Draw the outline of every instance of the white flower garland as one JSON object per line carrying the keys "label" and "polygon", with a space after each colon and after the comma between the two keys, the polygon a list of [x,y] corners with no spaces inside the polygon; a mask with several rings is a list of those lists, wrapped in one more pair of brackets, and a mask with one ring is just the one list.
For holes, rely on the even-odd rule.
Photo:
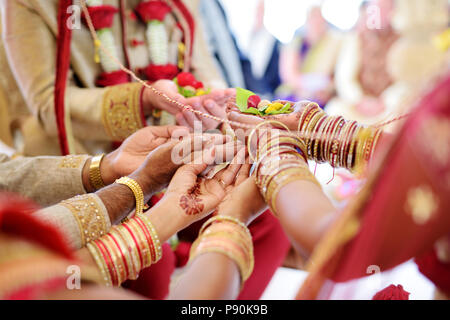
{"label": "white flower garland", "polygon": [[[99,39],[101,43],[107,51],[117,59],[118,59],[118,49],[116,45],[113,33],[111,28],[105,28],[96,31]],[[120,70],[120,68],[115,61],[102,50],[99,50],[99,45],[96,44],[96,54],[95,58],[96,62],[101,64],[102,67],[105,72],[112,72]],[[87,7],[92,7],[99,6],[103,5],[103,0],[86,0]]]}
{"label": "white flower garland", "polygon": [[[150,59],[150,62],[155,65],[165,65],[169,63],[169,38],[164,23],[157,20],[152,20],[147,23],[146,34]],[[105,28],[97,31],[97,34],[100,41],[107,51],[111,53],[118,60],[118,49],[116,45],[113,33],[111,28]],[[109,73],[120,70],[120,68],[115,61],[102,50],[98,50],[99,46],[96,43],[96,55],[95,59],[97,63],[100,63],[104,71]],[[103,6],[103,0],[86,0],[87,7]]]}
{"label": "white flower garland", "polygon": [[150,60],[153,64],[158,65],[165,65],[169,63],[169,49],[168,51],[169,44],[168,35],[164,23],[158,20],[152,20],[147,23],[146,35],[147,39],[149,52],[150,56]]}

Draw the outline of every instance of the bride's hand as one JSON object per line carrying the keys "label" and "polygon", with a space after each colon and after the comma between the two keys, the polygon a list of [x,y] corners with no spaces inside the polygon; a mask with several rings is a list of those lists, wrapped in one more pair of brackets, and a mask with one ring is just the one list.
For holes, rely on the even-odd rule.
{"label": "bride's hand", "polygon": [[192,162],[179,168],[172,179],[164,196],[161,200],[154,208],[159,207],[170,213],[173,218],[174,228],[178,231],[203,218],[210,214],[219,204],[226,194],[226,188],[234,182],[236,175],[245,159],[245,149],[241,149],[227,169],[223,170],[217,174],[211,179],[206,179],[199,176],[209,165],[213,164],[216,158],[216,148],[212,147],[204,150],[201,157],[199,157]]}
{"label": "bride's hand", "polygon": [[[235,95],[235,89],[214,89],[209,94],[186,99],[186,104],[203,113],[217,117],[221,119],[226,118],[225,103],[231,96]],[[215,129],[220,125],[220,122],[210,118],[198,116],[191,112],[187,111],[182,111],[176,115],[177,123],[190,128],[194,128],[195,121],[201,121],[203,126],[203,131]]]}
{"label": "bride's hand", "polygon": [[[229,111],[228,116],[229,120],[240,122],[246,124],[252,125],[256,125],[267,120],[271,120],[278,121],[286,125],[289,129],[293,131],[297,131],[299,121],[304,108],[311,102],[307,101],[302,101],[293,104],[294,111],[288,114],[272,115],[263,117],[253,116],[255,115],[244,114],[233,108],[229,105],[227,110]],[[283,101],[284,104],[287,101]],[[274,125],[276,127],[280,127],[278,126]]]}
{"label": "bride's hand", "polygon": [[236,218],[247,225],[268,208],[259,190],[254,181],[254,177],[249,177],[250,164],[244,164],[237,174],[236,179],[234,184],[227,187],[226,195],[218,207],[216,214],[230,216]]}

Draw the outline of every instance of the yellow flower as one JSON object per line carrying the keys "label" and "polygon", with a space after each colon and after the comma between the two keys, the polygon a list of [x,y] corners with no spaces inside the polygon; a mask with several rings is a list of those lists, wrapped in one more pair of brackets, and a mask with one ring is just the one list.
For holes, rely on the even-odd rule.
{"label": "yellow flower", "polygon": [[196,92],[196,96],[201,96],[206,94],[206,92],[202,89],[198,89]]}
{"label": "yellow flower", "polygon": [[269,113],[273,111],[278,111],[283,108],[284,105],[280,103],[271,103],[265,111],[267,113]]}

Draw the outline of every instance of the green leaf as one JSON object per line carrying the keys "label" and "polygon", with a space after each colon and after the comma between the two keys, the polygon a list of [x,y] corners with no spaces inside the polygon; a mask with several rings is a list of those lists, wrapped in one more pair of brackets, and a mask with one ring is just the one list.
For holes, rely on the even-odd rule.
{"label": "green leaf", "polygon": [[248,114],[252,114],[260,116],[261,114],[261,113],[258,109],[254,108],[248,108],[245,110],[241,112]]}
{"label": "green leaf", "polygon": [[291,105],[292,104],[288,103],[280,110],[280,113],[288,113],[286,112],[290,111]]}
{"label": "green leaf", "polygon": [[288,103],[287,104],[283,106],[284,107],[279,110],[274,110],[268,113],[265,114],[268,115],[272,115],[285,114],[293,112],[290,109],[291,105],[292,104]]}
{"label": "green leaf", "polygon": [[250,96],[255,95],[253,92],[242,88],[236,88],[236,104],[240,111],[243,112],[247,110],[248,108],[247,103]]}
{"label": "green leaf", "polygon": [[184,96],[185,98],[189,98],[194,96],[197,94],[194,91],[180,87],[180,94]]}

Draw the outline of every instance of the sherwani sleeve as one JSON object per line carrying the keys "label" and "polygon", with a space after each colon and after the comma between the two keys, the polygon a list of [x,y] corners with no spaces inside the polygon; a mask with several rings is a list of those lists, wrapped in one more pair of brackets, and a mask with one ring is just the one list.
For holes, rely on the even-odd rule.
{"label": "sherwani sleeve", "polygon": [[[39,1],[32,1],[26,2],[15,0],[1,2],[3,29],[3,39],[12,70],[27,104],[32,113],[40,122],[47,133],[51,136],[57,136],[57,129],[54,108],[54,100],[56,61],[56,13],[45,19],[40,15]],[[142,110],[141,97],[143,86],[137,83],[124,84],[107,88],[85,88],[80,86],[72,72],[69,77],[65,95],[66,110],[69,110],[74,136],[82,140],[109,141],[120,141],[127,137],[140,128],[144,126],[145,122]]]}
{"label": "sherwani sleeve", "polygon": [[54,226],[64,235],[69,246],[75,250],[83,247],[88,243],[108,233],[111,227],[111,222],[107,210],[102,201],[96,194],[85,194],[87,195],[78,196],[61,202],[53,206],[45,208],[34,213],[34,215],[44,222]]}
{"label": "sherwani sleeve", "polygon": [[25,157],[20,157],[11,159],[0,153],[0,190],[14,192],[18,193],[25,197],[31,199],[42,206],[49,206],[69,198],[86,193],[82,180],[82,170],[88,158],[86,155],[81,155],[62,157],[52,157],[46,156],[29,158]]}

